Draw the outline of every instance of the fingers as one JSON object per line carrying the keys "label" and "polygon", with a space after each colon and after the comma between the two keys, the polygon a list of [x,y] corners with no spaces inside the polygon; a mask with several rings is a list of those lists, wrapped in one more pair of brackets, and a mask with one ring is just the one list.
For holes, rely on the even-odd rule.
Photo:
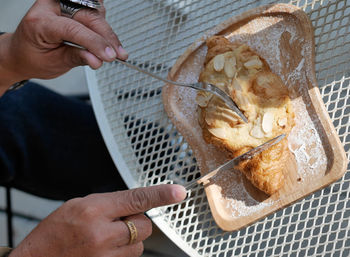
{"label": "fingers", "polygon": [[103,7],[98,10],[90,9],[86,8],[79,11],[74,15],[73,19],[79,22],[94,31],[100,35],[110,44],[111,44],[114,49],[117,53],[118,58],[123,60],[127,59],[128,55],[126,51],[123,48],[117,36],[112,29],[105,19],[105,11]]}
{"label": "fingers", "polygon": [[52,26],[47,24],[46,30],[49,38],[56,39],[56,41],[61,41],[63,40],[72,42],[80,45],[84,47],[95,56],[104,61],[112,61],[118,56],[114,49],[112,45],[102,37],[102,36],[76,21],[62,17],[57,16],[55,20],[59,26]]}
{"label": "fingers", "polygon": [[[140,214],[136,215],[128,216],[126,220],[131,221],[135,226],[137,231],[137,235],[135,243],[137,243],[143,241],[151,235],[152,231],[152,224],[150,220],[144,215]],[[118,246],[122,246],[126,245],[130,242],[131,234],[128,227],[125,223],[124,221],[120,220],[112,223],[111,230],[118,231],[118,237],[115,238],[115,242],[114,245]]]}
{"label": "fingers", "polygon": [[102,66],[103,62],[103,61],[88,51],[86,50],[82,50],[77,48],[71,47],[67,47],[65,53],[64,51],[63,57],[67,66],[67,67],[72,68],[78,66],[88,65],[93,69],[97,69]]}
{"label": "fingers", "polygon": [[112,45],[99,34],[80,23],[76,21],[62,17],[57,17],[62,21],[62,25],[57,28],[58,31],[54,33],[57,33],[64,40],[73,42],[86,48],[90,52],[96,56],[100,59],[104,61],[112,61],[118,56]]}
{"label": "fingers", "polygon": [[85,65],[85,64],[89,65],[92,69],[97,69],[101,67],[103,63],[101,60],[94,55],[88,51],[84,50],[80,50],[79,53],[80,57],[85,61],[85,63],[80,65]]}
{"label": "fingers", "polygon": [[176,203],[181,201],[185,199],[186,195],[186,191],[184,187],[179,185],[158,185],[160,186],[155,186],[116,192],[108,194],[112,206],[113,204],[113,208],[109,208],[108,213],[105,214],[113,217],[123,217],[144,212],[152,208]]}

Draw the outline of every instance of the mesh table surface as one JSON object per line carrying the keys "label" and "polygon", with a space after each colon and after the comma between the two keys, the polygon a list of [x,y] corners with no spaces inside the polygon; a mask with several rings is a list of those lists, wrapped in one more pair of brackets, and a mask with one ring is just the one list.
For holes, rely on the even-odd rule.
{"label": "mesh table surface", "polygon": [[[180,205],[155,209],[148,212],[153,221],[181,248],[191,256],[350,256],[350,175],[348,171],[342,179],[294,204],[271,215],[246,228],[230,233],[224,232],[218,228],[212,217],[204,191],[199,186],[192,194],[192,198]],[[184,183],[200,175],[191,149],[169,120],[163,108],[161,96],[162,83],[135,71],[116,63],[105,64],[99,71],[86,70],[90,92],[95,112],[103,135],[111,155],[124,179],[129,187],[146,186],[180,180]],[[141,65],[164,77],[180,55],[207,30],[230,17],[255,7],[273,2],[274,1],[190,0],[120,0],[116,1],[105,0],[108,20],[130,54],[130,59],[139,60]],[[349,159],[350,152],[350,1],[306,1],[290,1],[307,12],[315,29],[317,79],[324,102]]]}

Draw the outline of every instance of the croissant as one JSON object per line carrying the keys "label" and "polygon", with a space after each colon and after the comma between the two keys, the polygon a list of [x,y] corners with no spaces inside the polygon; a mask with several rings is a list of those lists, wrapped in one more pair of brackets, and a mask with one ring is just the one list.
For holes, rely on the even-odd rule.
{"label": "croissant", "polygon": [[[208,49],[203,69],[199,77],[200,81],[214,84],[229,94],[248,119],[248,123],[245,123],[217,97],[204,91],[198,91],[196,99],[199,121],[204,139],[208,143],[215,145],[228,153],[231,157],[235,157],[283,133],[288,134],[294,125],[294,115],[288,90],[279,76],[273,73],[265,60],[244,44],[232,43],[223,36],[213,36],[206,41]],[[289,154],[287,136],[283,140],[249,160],[241,163],[239,169],[251,182],[254,186],[271,196],[283,186],[285,178],[284,173],[284,166]]]}

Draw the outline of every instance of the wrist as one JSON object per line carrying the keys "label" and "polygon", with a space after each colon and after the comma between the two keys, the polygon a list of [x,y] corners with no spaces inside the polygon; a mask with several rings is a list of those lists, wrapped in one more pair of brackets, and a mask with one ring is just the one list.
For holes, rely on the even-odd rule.
{"label": "wrist", "polygon": [[14,84],[18,82],[27,79],[22,76],[16,70],[16,64],[15,66],[16,61],[12,56],[11,58],[10,44],[11,46],[12,33],[8,33],[0,35],[0,93],[1,95],[9,88]]}

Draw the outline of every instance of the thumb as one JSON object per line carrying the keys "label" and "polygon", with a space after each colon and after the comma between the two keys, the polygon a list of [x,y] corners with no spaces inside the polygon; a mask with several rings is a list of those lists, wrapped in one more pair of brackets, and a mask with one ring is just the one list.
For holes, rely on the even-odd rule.
{"label": "thumb", "polygon": [[152,208],[176,203],[181,201],[186,198],[186,191],[184,187],[179,185],[160,185],[156,186],[140,188],[112,193],[110,196],[114,206],[113,215],[111,212],[111,215],[119,217],[123,217],[144,212]]}

